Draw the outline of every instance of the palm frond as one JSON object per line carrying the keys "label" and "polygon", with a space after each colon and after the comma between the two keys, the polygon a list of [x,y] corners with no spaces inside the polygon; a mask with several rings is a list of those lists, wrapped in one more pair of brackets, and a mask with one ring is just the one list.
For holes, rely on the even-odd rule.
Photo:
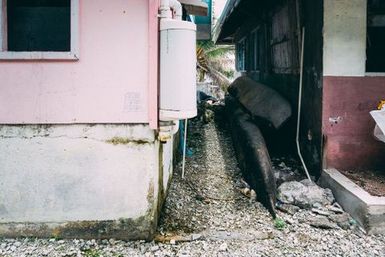
{"label": "palm frond", "polygon": [[[213,82],[217,84],[224,90],[228,87],[231,82],[231,78],[234,73],[234,58],[235,51],[234,46],[226,45],[217,46],[211,41],[199,41],[197,44],[196,54],[197,52],[197,69],[198,73],[197,78],[199,82],[203,82],[206,78],[210,78]],[[229,58],[232,56],[233,58]]]}
{"label": "palm frond", "polygon": [[209,41],[199,41],[197,45],[196,54],[197,52],[197,72],[198,70],[197,78],[199,82],[203,82],[205,79],[207,77],[214,81],[214,83],[218,84],[221,88],[225,90],[231,82],[229,75],[235,74],[234,73],[232,66],[233,63],[229,57],[230,55],[234,55],[234,46],[216,46],[213,42]]}
{"label": "palm frond", "polygon": [[212,58],[221,57],[229,53],[230,52],[235,50],[234,46],[218,46],[216,47],[205,51],[206,55]]}

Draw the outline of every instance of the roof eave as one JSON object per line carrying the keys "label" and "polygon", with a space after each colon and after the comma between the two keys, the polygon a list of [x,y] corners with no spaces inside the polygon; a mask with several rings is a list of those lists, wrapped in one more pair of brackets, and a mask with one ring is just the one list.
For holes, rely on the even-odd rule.
{"label": "roof eave", "polygon": [[228,0],[225,7],[223,12],[214,28],[213,33],[213,39],[214,43],[225,43],[226,40],[226,42],[229,41],[223,38],[222,37],[223,27],[225,24],[228,18],[233,12],[234,10],[238,5],[241,1],[242,0]]}

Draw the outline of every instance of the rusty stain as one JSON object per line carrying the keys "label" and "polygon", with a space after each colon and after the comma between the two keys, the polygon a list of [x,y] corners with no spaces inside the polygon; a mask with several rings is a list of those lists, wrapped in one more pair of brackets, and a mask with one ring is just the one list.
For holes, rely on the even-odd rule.
{"label": "rusty stain", "polygon": [[152,180],[149,185],[149,187],[147,197],[147,201],[151,204],[154,200],[154,184]]}

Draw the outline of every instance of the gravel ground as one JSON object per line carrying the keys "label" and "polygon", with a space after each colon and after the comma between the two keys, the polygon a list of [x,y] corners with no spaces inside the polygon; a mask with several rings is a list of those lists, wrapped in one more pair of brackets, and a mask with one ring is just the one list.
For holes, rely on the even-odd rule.
{"label": "gravel ground", "polygon": [[79,256],[94,257],[109,256],[113,257],[128,256],[336,256],[385,256],[385,236],[367,236],[357,227],[353,226],[346,231],[338,227],[331,229],[318,229],[310,226],[307,220],[317,216],[310,211],[301,210],[293,215],[280,212],[278,214],[284,222],[279,224],[272,220],[267,210],[252,197],[247,197],[241,193],[245,188],[234,154],[230,137],[222,126],[212,123],[204,125],[196,121],[190,128],[190,146],[194,153],[187,160],[185,180],[180,179],[181,167],[177,167],[160,222],[157,236],[155,242],[126,242],[114,240],[44,240],[38,239],[0,240],[0,257],[18,256]]}

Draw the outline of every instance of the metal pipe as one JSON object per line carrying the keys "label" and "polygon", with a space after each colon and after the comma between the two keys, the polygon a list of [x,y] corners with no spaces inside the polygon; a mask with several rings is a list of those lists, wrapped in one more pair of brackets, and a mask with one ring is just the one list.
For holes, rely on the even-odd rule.
{"label": "metal pipe", "polygon": [[182,179],[186,178],[185,177],[185,163],[186,155],[187,135],[187,131],[188,123],[188,119],[185,120],[184,132],[184,136],[183,153],[182,170]]}
{"label": "metal pipe", "polygon": [[[160,9],[160,18],[163,19],[169,19],[182,20],[182,16],[183,12],[182,6],[180,2],[176,0],[161,0],[160,6],[159,11]],[[183,156],[182,177],[184,180],[185,170],[186,148],[187,136],[187,129],[188,121],[186,118],[185,122],[184,139]],[[179,128],[179,122],[176,122],[176,125],[170,127],[169,136],[169,138],[167,137],[168,135],[162,137],[170,139],[178,130]]]}
{"label": "metal pipe", "polygon": [[182,16],[183,12],[181,3],[179,1],[175,0],[169,0],[170,6],[173,12],[173,19],[180,20],[182,20]]}
{"label": "metal pipe", "polygon": [[306,165],[301,152],[299,140],[300,126],[301,113],[302,99],[303,78],[303,72],[304,52],[305,32],[305,27],[303,27],[302,32],[301,52],[300,65],[300,79],[299,86],[298,107],[297,124],[296,139],[297,151],[302,164],[305,171],[306,175],[310,182],[311,181],[312,181],[310,176]]}
{"label": "metal pipe", "polygon": [[176,0],[161,0],[160,7],[160,18],[166,18],[170,19],[172,18],[177,20],[181,20],[182,18],[183,11],[182,10],[182,6],[180,2]]}
{"label": "metal pipe", "polygon": [[161,0],[160,7],[160,18],[167,18],[171,19],[172,17],[172,13],[170,7],[170,1],[168,0]]}

